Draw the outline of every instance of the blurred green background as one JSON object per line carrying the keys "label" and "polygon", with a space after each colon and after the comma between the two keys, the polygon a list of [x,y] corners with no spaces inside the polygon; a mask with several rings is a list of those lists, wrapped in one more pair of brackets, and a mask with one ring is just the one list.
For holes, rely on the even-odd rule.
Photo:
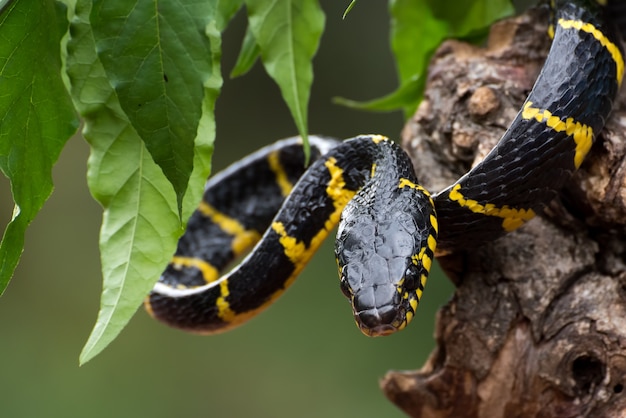
{"label": "blurred green background", "polygon": [[[101,211],[88,192],[85,178],[88,147],[80,137],[71,139],[54,171],[56,190],[28,231],[25,251],[12,283],[0,301],[0,417],[313,417],[404,417],[381,393],[377,383],[387,370],[420,368],[434,345],[432,335],[436,310],[452,295],[452,285],[435,269],[416,318],[406,330],[390,337],[374,339],[363,336],[354,325],[348,304],[339,290],[331,240],[327,241],[300,279],[273,307],[244,326],[226,334],[209,337],[188,335],[156,323],[141,310],[117,340],[102,354],[83,367],[78,368],[78,355],[97,317],[101,279],[97,242]],[[345,138],[361,133],[381,133],[397,139],[402,128],[401,114],[372,114],[353,111],[331,104],[333,95],[366,100],[392,91],[396,84],[393,62],[388,45],[388,19],[386,1],[360,1],[344,22],[340,17],[349,1],[326,0],[321,2],[327,14],[327,27],[315,64],[315,80],[310,109],[310,131]],[[274,84],[258,65],[243,79],[227,80],[217,106],[218,133],[213,170],[219,169],[261,146],[297,132]],[[245,18],[240,14],[229,28],[224,39],[224,75],[232,69],[244,30]],[[0,216],[8,221],[12,209],[7,180],[0,180]]]}

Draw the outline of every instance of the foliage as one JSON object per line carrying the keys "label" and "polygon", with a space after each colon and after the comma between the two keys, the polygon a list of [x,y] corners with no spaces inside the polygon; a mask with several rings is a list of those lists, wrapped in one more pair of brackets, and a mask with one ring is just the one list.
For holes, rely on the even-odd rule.
{"label": "foliage", "polygon": [[[249,24],[237,62],[230,76],[242,76],[260,59],[268,75],[277,83],[301,135],[306,138],[308,100],[313,77],[312,64],[324,27],[324,15],[317,0],[63,0],[11,0],[0,2],[0,149],[0,168],[10,181],[15,210],[0,244],[0,294],[5,290],[23,250],[25,230],[52,191],[51,169],[68,138],[75,132],[81,117],[84,137],[91,147],[88,169],[88,184],[93,197],[104,207],[100,239],[103,285],[99,317],[79,360],[84,364],[106,347],[125,326],[155,282],[173,252],[186,221],[201,197],[204,182],[209,173],[215,128],[214,105],[221,88],[221,35],[234,14],[245,6]],[[385,97],[362,103],[338,98],[341,103],[367,110],[403,110],[408,117],[419,103],[427,62],[437,45],[448,36],[474,36],[494,20],[513,11],[508,0],[457,1],[452,8],[434,0],[391,0],[389,8],[392,21],[391,46],[397,62],[399,89]]]}

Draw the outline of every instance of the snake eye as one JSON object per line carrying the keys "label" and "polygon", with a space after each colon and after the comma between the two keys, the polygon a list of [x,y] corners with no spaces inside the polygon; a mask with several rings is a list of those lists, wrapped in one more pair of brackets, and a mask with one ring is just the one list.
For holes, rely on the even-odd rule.
{"label": "snake eye", "polygon": [[409,291],[415,290],[418,288],[419,278],[419,273],[417,268],[414,264],[410,264],[405,273],[404,282],[404,290]]}

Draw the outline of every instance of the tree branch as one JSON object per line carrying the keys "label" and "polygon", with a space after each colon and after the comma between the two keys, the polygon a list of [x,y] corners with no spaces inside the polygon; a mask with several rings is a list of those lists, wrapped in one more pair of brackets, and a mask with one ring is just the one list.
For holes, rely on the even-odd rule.
{"label": "tree branch", "polygon": [[[556,202],[552,202],[544,215],[530,222],[522,228],[488,245],[438,258],[443,268],[458,288],[452,300],[438,312],[436,333],[437,347],[421,370],[412,372],[389,372],[380,384],[387,397],[412,417],[613,417],[626,415],[626,160],[626,95],[623,90],[615,110],[592,152]],[[420,181],[431,190],[439,190],[455,181],[493,147],[524,101],[542,65],[549,46],[546,10],[533,10],[522,16],[498,23],[491,30],[487,47],[482,49],[453,40],[442,44],[431,63],[425,99],[412,119],[403,132],[404,147],[412,154]]]}

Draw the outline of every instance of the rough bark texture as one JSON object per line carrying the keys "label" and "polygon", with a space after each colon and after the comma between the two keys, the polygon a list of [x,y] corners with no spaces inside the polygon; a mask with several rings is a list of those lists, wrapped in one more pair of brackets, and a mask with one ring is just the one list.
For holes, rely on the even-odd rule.
{"label": "rough bark texture", "polygon": [[[626,417],[626,95],[623,88],[617,108],[584,164],[556,202],[551,203],[546,214],[500,240],[481,247],[438,258],[442,266],[458,288],[452,300],[438,313],[436,335],[437,347],[421,370],[412,372],[390,372],[380,384],[388,397],[411,417]],[[454,40],[442,44],[431,63],[425,99],[403,133],[404,147],[413,155],[421,182],[432,190],[439,190],[456,180],[492,148],[521,106],[542,65],[549,46],[546,11],[534,10],[523,16],[494,25],[486,48],[477,48]]]}

